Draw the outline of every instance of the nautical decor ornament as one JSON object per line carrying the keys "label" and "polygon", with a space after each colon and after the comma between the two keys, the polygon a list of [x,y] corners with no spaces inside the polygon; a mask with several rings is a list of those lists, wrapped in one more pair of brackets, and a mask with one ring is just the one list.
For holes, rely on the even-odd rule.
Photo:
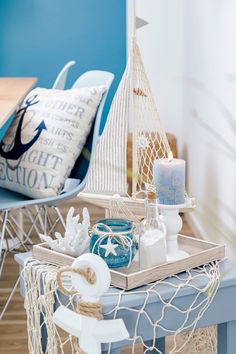
{"label": "nautical decor ornament", "polygon": [[[159,115],[159,110],[155,100],[145,68],[138,42],[138,29],[148,24],[145,20],[136,17],[136,0],[129,0],[129,5],[132,9],[130,19],[128,11],[128,22],[130,26],[128,46],[129,56],[125,70],[113,100],[106,122],[104,129],[98,143],[86,186],[85,190],[80,194],[80,198],[85,201],[106,209],[110,216],[119,216],[118,211],[122,211],[122,215],[129,215],[128,218],[134,220],[144,216],[144,201],[143,197],[147,184],[153,184],[154,177],[153,170],[154,161],[167,158],[171,149]],[[112,200],[114,194],[120,195],[120,199]],[[111,205],[115,207],[116,213],[112,214]]]}
{"label": "nautical decor ornament", "polygon": [[[144,209],[144,199],[142,198],[146,183],[153,184],[153,164],[156,159],[166,158],[170,149],[169,143],[160,119],[157,106],[154,97],[144,65],[138,43],[136,29],[141,28],[149,23],[139,17],[136,21],[136,5],[134,0],[133,9],[133,13],[130,17],[130,44],[128,48],[129,54],[125,71],[115,95],[108,115],[105,127],[98,143],[86,187],[80,197],[89,202],[109,209],[111,195],[117,193],[122,197],[122,201],[128,206],[130,212],[137,215],[137,209]],[[132,149],[127,155],[127,146],[130,131]],[[127,156],[132,156],[132,169],[129,167]],[[132,188],[128,189],[128,185],[127,180],[132,183]]]}
{"label": "nautical decor ornament", "polygon": [[87,208],[84,208],[82,213],[83,215],[83,221],[79,224],[80,215],[74,216],[74,209],[75,208],[71,207],[68,212],[66,219],[66,226],[64,238],[59,232],[55,232],[55,240],[48,236],[40,234],[41,239],[48,244],[50,248],[58,252],[66,254],[75,257],[77,257],[86,252],[88,252],[90,239],[89,237],[90,217]]}
{"label": "nautical decor ornament", "polygon": [[129,267],[136,253],[136,245],[135,238],[133,232],[133,224],[130,220],[118,218],[109,218],[98,221],[93,227],[92,232],[90,243],[90,252],[98,255],[103,258],[109,267],[110,268],[114,268]]}
{"label": "nautical decor ornament", "polygon": [[78,309],[80,313],[76,313],[64,306],[60,306],[55,312],[53,316],[54,323],[67,332],[79,339],[77,352],[89,354],[101,354],[101,343],[109,343],[124,340],[129,338],[129,334],[122,319],[106,320],[102,320],[101,305],[98,300],[104,293],[108,291],[110,284],[110,272],[108,267],[104,261],[99,256],[92,254],[84,254],[75,260],[71,267],[61,269],[58,274],[60,284],[60,278],[63,272],[69,272],[71,275],[72,286],[81,296]]}

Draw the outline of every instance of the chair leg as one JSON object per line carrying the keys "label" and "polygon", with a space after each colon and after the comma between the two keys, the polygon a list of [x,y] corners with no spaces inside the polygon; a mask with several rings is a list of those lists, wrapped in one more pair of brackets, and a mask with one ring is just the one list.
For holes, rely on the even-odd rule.
{"label": "chair leg", "polygon": [[[6,256],[8,251],[9,251],[8,249],[6,237],[7,226],[8,216],[8,210],[7,210],[3,212],[2,224],[2,228],[0,236],[0,278],[1,278],[5,261]],[[4,241],[6,242],[6,246],[4,248]]]}
{"label": "chair leg", "polygon": [[[36,211],[36,215],[33,215],[32,211],[28,210],[27,211],[28,215],[27,216],[31,222],[38,236],[40,237],[40,234],[46,234],[50,236],[54,235],[54,233],[58,224],[61,224],[64,229],[66,228],[65,222],[58,207],[53,206],[49,207],[45,205],[39,207],[35,206],[34,210]],[[49,212],[53,210],[53,214]]]}
{"label": "chair leg", "polygon": [[[8,248],[10,252],[12,249],[16,249],[20,247],[22,245],[27,252],[27,248],[25,247],[25,243],[29,243],[32,244],[28,234],[24,230],[23,224],[20,223],[17,217],[14,216],[9,213],[8,221],[9,227],[7,230],[8,232],[8,236],[14,240],[15,239],[19,240],[18,241],[17,243],[13,244],[13,246]],[[13,235],[14,232],[14,237]],[[10,229],[11,227],[11,231]]]}
{"label": "chair leg", "polygon": [[47,218],[48,220],[48,211],[46,206],[44,206],[44,231],[45,235],[49,234],[47,233],[48,227]]}
{"label": "chair leg", "polygon": [[[41,210],[44,209],[42,206],[40,207],[36,205],[35,208],[37,214],[36,214],[38,218],[40,224],[41,230],[45,231],[44,228],[44,224],[43,219],[41,214]],[[38,233],[39,235],[39,232]]]}
{"label": "chair leg", "polygon": [[[59,208],[55,206],[50,207],[43,205],[39,207],[37,206],[32,210],[28,208],[23,208],[22,211],[23,216],[29,219],[30,225],[27,231],[24,228],[24,222],[22,226],[17,216],[14,215],[9,212],[4,218],[9,220],[7,224],[4,228],[6,235],[6,232],[11,239],[18,238],[19,244],[25,248],[27,243],[31,245],[33,244],[31,238],[32,234],[37,235],[40,239],[40,234],[54,235],[58,224],[60,224],[65,231],[66,226],[65,222]],[[2,217],[2,223],[5,224],[5,222]],[[19,232],[22,237],[18,237]],[[0,241],[3,243],[3,237]],[[1,250],[1,243],[0,245],[0,252]]]}
{"label": "chair leg", "polygon": [[2,310],[0,314],[0,321],[1,321],[6,311],[9,304],[10,303],[15,292],[20,280],[20,276],[19,276],[14,285],[10,293]]}
{"label": "chair leg", "polygon": [[42,213],[44,210],[44,206],[42,207],[35,206],[33,210],[35,210],[35,212],[34,212],[29,208],[26,207],[22,209],[23,216],[29,220],[30,224],[30,226],[26,233],[23,227],[22,233],[27,242],[31,245],[33,245],[33,243],[31,239],[31,235],[35,232],[39,239],[40,241],[40,234],[41,234],[45,232],[45,223],[42,217]]}
{"label": "chair leg", "polygon": [[5,261],[6,255],[7,255],[7,251],[5,250],[4,249],[1,253],[1,258],[0,273],[0,279],[2,275],[2,274]]}
{"label": "chair leg", "polygon": [[7,222],[8,216],[8,210],[7,210],[3,212],[4,216],[3,214],[3,221],[1,234],[0,245],[0,259],[2,265],[2,259],[3,247],[5,236]]}
{"label": "chair leg", "polygon": [[[52,207],[56,215],[56,219],[50,220],[50,216],[49,211],[47,205],[35,208],[36,212],[36,216],[29,208],[26,212],[23,208],[24,217],[26,215],[31,223],[31,227],[26,231],[24,230],[24,226],[20,223],[18,218],[7,210],[3,212],[2,216],[0,219],[2,226],[2,230],[0,236],[0,258],[1,262],[0,267],[0,278],[2,274],[6,256],[11,251],[20,246],[24,247],[24,250],[27,250],[26,243],[32,244],[32,241],[30,239],[31,233],[35,230],[39,237],[40,232],[40,228],[45,234],[49,229],[52,234],[54,232],[58,223],[60,223],[65,230],[66,225],[61,213],[58,207]],[[2,320],[8,306],[11,301],[14,294],[19,283],[20,276],[15,283],[9,295],[3,308],[0,313],[0,320]],[[12,244],[9,241],[17,239],[17,244],[10,245]]]}
{"label": "chair leg", "polygon": [[29,230],[28,234],[30,235],[34,228],[38,236],[41,233],[37,225],[37,221],[39,221],[41,227],[41,218],[40,209],[35,207],[35,209],[37,213],[34,217],[31,212],[28,208],[25,208],[25,212],[31,223],[31,228]]}
{"label": "chair leg", "polygon": [[66,225],[61,213],[59,208],[55,206],[53,207],[55,211],[58,216],[59,219],[65,231],[66,228]]}
{"label": "chair leg", "polygon": [[[13,231],[15,235],[16,233],[17,244],[18,246],[22,244],[23,240],[20,239],[14,229],[11,225],[10,218],[10,214],[8,210],[7,210],[3,212],[3,217],[1,218],[2,222],[2,228],[0,236],[0,258],[1,262],[0,267],[0,278],[1,278],[3,271],[5,260],[8,253],[13,249],[14,249],[14,242],[8,242],[14,240],[14,237],[11,231]],[[0,313],[0,319],[1,321],[11,300],[19,283],[20,279],[20,277],[18,277],[8,297],[7,298],[5,303]]]}
{"label": "chair leg", "polygon": [[[60,222],[64,228],[65,223],[58,208],[54,206],[50,207],[44,205],[39,208],[38,206],[35,206],[36,214],[37,212],[37,217],[39,222],[39,226],[41,230],[39,233],[39,229],[35,229],[39,235],[40,233],[51,236],[52,233],[54,232],[57,225]],[[52,220],[49,211],[49,209],[54,210],[56,214],[56,221]]]}

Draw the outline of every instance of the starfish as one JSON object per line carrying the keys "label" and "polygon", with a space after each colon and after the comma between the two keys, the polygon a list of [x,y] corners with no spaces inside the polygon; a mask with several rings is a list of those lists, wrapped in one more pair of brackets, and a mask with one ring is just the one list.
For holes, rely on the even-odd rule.
{"label": "starfish", "polygon": [[102,248],[106,250],[105,257],[106,257],[111,253],[116,256],[117,254],[115,250],[116,247],[117,249],[118,245],[119,244],[114,244],[112,243],[110,238],[108,238],[108,240],[107,244],[99,246]]}

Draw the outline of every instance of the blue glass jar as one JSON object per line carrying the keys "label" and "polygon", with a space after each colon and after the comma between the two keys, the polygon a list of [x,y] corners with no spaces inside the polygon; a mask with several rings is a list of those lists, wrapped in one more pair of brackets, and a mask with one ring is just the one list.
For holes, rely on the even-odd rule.
{"label": "blue glass jar", "polygon": [[107,219],[102,219],[96,222],[94,226],[90,241],[90,252],[97,254],[102,257],[107,264],[109,268],[118,268],[125,267],[129,266],[135,255],[136,251],[136,247],[135,238],[133,234],[133,223],[129,220],[125,219],[113,218],[105,218]]}

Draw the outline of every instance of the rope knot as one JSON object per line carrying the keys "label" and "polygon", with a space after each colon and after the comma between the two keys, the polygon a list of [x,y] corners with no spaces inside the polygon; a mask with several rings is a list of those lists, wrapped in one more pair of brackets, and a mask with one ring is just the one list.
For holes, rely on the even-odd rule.
{"label": "rope knot", "polygon": [[77,312],[81,315],[88,317],[96,318],[98,320],[103,320],[102,308],[102,304],[99,302],[94,303],[88,302],[86,302],[80,299],[77,304]]}

